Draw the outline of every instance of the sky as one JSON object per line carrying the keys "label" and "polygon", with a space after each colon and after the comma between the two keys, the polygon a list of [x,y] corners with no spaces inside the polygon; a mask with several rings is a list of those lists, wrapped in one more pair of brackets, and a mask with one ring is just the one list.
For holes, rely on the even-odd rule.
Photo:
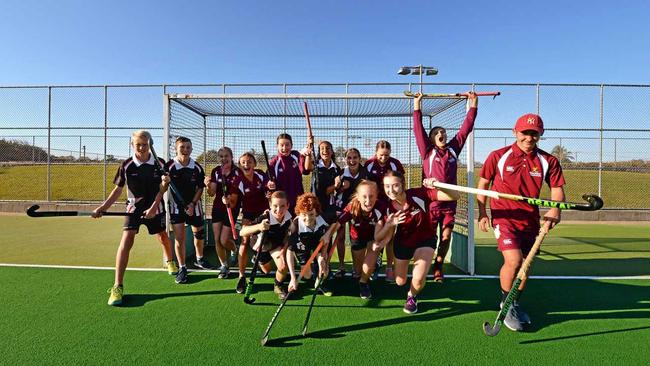
{"label": "sky", "polygon": [[494,82],[650,84],[650,51],[647,46],[650,30],[647,25],[650,6],[648,1],[552,1],[536,2],[514,1],[411,1],[361,0],[311,1],[303,0],[145,1],[3,0],[0,4],[0,85],[76,85],[185,83],[382,82],[417,81],[415,77],[396,75],[399,66],[422,64],[439,68],[439,75],[428,79],[432,82]]}

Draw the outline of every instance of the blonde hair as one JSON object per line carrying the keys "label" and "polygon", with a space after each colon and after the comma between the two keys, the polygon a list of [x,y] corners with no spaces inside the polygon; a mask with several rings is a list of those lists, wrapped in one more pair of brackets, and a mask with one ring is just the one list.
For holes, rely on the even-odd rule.
{"label": "blonde hair", "polygon": [[357,218],[361,217],[364,213],[361,207],[361,202],[357,199],[358,193],[362,187],[368,187],[374,191],[376,196],[378,193],[378,186],[374,181],[366,180],[365,179],[360,181],[355,190],[355,193],[352,195],[350,205],[350,211],[353,217]]}
{"label": "blonde hair", "polygon": [[144,130],[136,130],[138,131],[134,131],[131,136],[131,142],[132,142],[137,138],[145,139],[146,140],[152,144],[152,138],[151,134],[148,131]]}

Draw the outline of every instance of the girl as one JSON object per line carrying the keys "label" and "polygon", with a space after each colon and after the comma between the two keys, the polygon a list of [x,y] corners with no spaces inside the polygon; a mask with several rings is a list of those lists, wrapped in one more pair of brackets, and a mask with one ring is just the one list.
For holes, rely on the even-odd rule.
{"label": "girl", "polygon": [[367,180],[362,180],[358,184],[349,204],[345,208],[324,239],[329,241],[329,235],[350,221],[350,238],[354,268],[355,272],[361,274],[359,281],[360,291],[360,297],[367,300],[372,296],[368,282],[375,269],[376,261],[380,251],[391,238],[392,231],[384,224],[386,220],[385,214],[386,210],[384,203],[378,200],[378,189],[375,182]]}
{"label": "girl", "polygon": [[165,166],[165,170],[169,175],[171,182],[179,191],[186,206],[182,207],[172,199],[169,199],[170,221],[174,227],[175,249],[180,268],[176,277],[176,283],[182,284],[187,282],[186,254],[185,241],[185,225],[191,225],[194,237],[194,244],[196,252],[196,260],[195,264],[201,268],[210,268],[203,256],[203,248],[205,233],[201,198],[205,184],[205,173],[200,164],[190,157],[192,150],[192,142],[188,137],[177,137],[175,144],[176,150],[176,158],[169,161]]}
{"label": "girl", "polygon": [[[438,126],[432,128],[427,137],[422,122],[421,101],[422,95],[418,93],[414,99],[413,128],[417,145],[423,164],[423,179],[434,178],[438,181],[457,185],[457,178],[458,158],[467,139],[468,135],[472,132],[477,113],[478,98],[474,92],[469,91],[467,101],[467,114],[464,121],[457,134],[448,142],[445,128]],[[433,268],[435,282],[442,282],[444,277],[443,272],[443,263],[448,251],[455,220],[456,208],[456,201],[447,202],[432,201],[428,209],[436,232],[440,227],[441,235]]]}
{"label": "girl", "polygon": [[[361,168],[361,159],[359,150],[355,148],[351,148],[346,151],[345,156],[347,165],[343,170],[341,174],[335,178],[336,198],[336,205],[338,209],[337,215],[349,204],[352,195],[355,191],[357,186],[362,180],[367,178],[366,170]],[[337,247],[337,251],[339,262],[339,268],[334,276],[341,279],[345,274],[345,225],[341,225],[337,232],[335,243]],[[353,278],[357,279],[360,275],[360,262],[354,262]]]}
{"label": "girl", "polygon": [[[376,145],[375,155],[364,164],[364,167],[370,179],[376,182],[379,188],[379,199],[383,201],[388,202],[386,194],[383,188],[383,176],[389,171],[396,171],[403,174],[406,173],[400,161],[390,156],[391,152],[391,146],[389,142],[381,139]],[[393,262],[393,244],[391,241],[388,245],[386,252],[386,280],[390,282],[394,281]],[[379,268],[382,259],[380,255],[377,265]]]}
{"label": "girl", "polygon": [[[242,172],[241,176],[237,179],[236,184],[241,198],[242,208],[242,225],[249,225],[269,208],[269,203],[266,195],[268,191],[267,185],[269,181],[267,175],[261,170],[255,169],[257,164],[255,156],[251,152],[246,152],[239,157],[239,165]],[[248,246],[251,242],[251,236],[242,236],[242,243],[239,248],[238,258],[239,280],[236,287],[236,293],[244,293],[247,284],[245,276],[246,265],[248,258]]]}
{"label": "girl", "polygon": [[287,195],[282,191],[276,191],[271,195],[270,204],[270,209],[265,211],[262,215],[258,217],[248,225],[242,225],[241,236],[250,236],[265,231],[265,235],[258,237],[258,241],[252,249],[257,250],[259,245],[262,245],[262,250],[259,261],[260,265],[264,265],[274,261],[277,269],[275,275],[274,291],[281,300],[288,294],[283,285],[283,281],[287,272],[287,268],[285,260],[285,255],[291,224],[291,215],[288,211],[288,204]]}
{"label": "girl", "polygon": [[131,137],[131,143],[135,154],[121,163],[114,179],[115,186],[105,202],[93,211],[92,216],[97,219],[103,215],[120,196],[126,185],[128,191],[127,206],[126,211],[134,214],[125,218],[121,240],[116,256],[115,275],[114,285],[109,289],[110,296],[107,305],[116,306],[122,304],[124,275],[128,262],[130,251],[133,246],[135,236],[139,231],[140,225],[144,224],[147,228],[150,235],[155,235],[162,246],[164,256],[169,274],[176,275],[179,269],[173,259],[170,240],[165,230],[165,215],[164,206],[161,202],[163,193],[168,189],[169,177],[160,175],[161,169],[156,169],[155,164],[164,165],[164,161],[155,162],[153,155],[150,151],[151,134],[145,130],[134,131]]}
{"label": "girl", "polygon": [[[221,264],[218,277],[223,279],[228,277],[229,273],[228,260],[226,250],[234,252],[236,251],[234,239],[232,235],[231,225],[227,211],[227,207],[231,208],[233,218],[236,219],[239,213],[239,201],[235,182],[242,173],[232,162],[233,158],[232,150],[228,147],[223,147],[218,150],[218,155],[221,165],[214,168],[209,177],[206,177],[206,183],[208,190],[208,195],[214,197],[212,212],[212,221],[215,244],[217,255]],[[226,186],[227,194],[224,193],[223,187]]]}
{"label": "girl", "polygon": [[388,210],[392,215],[387,218],[386,226],[394,228],[395,232],[394,243],[395,267],[395,278],[397,286],[405,286],[407,279],[409,262],[413,259],[412,279],[411,284],[403,310],[409,314],[417,313],[417,296],[425,286],[426,276],[431,265],[436,245],[436,232],[432,224],[427,209],[431,201],[452,201],[458,198],[458,192],[447,192],[435,189],[429,189],[422,187],[404,190],[405,184],[404,174],[390,170],[384,177],[384,189],[390,201]]}
{"label": "girl", "polygon": [[274,178],[275,189],[286,192],[289,206],[289,211],[293,216],[297,197],[304,192],[302,181],[302,175],[308,175],[311,171],[307,168],[312,165],[311,147],[313,142],[312,138],[308,138],[308,144],[302,153],[294,150],[292,150],[293,146],[292,138],[289,134],[283,133],[276,138],[278,154],[270,160],[268,170],[274,173],[268,172],[269,176]]}

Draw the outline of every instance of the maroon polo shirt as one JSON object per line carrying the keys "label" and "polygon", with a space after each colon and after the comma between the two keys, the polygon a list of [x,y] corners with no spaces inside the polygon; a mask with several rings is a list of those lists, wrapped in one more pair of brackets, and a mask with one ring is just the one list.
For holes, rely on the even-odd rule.
{"label": "maroon polo shirt", "polygon": [[[523,151],[515,144],[494,151],[489,154],[481,171],[481,177],[492,182],[491,190],[499,192],[519,195],[538,199],[544,181],[552,188],[561,187],[565,184],[562,169],[557,158],[550,154],[538,148],[528,154]],[[522,231],[532,225],[539,225],[539,207],[522,202],[503,199],[490,199],[490,206],[493,226],[502,223],[509,223]]]}
{"label": "maroon polo shirt", "polygon": [[268,200],[266,196],[268,177],[262,170],[255,169],[253,173],[253,179],[249,180],[243,173],[234,181],[239,191],[242,199],[242,213],[259,214],[269,208]]}
{"label": "maroon polo shirt", "polygon": [[[213,209],[225,211],[226,208],[222,201],[223,193],[223,182],[225,178],[228,194],[235,194],[239,195],[239,191],[236,183],[239,176],[243,175],[239,168],[233,165],[228,175],[224,176],[221,172],[222,166],[217,166],[211,171],[210,182],[217,184],[215,197],[213,203]],[[238,198],[237,206],[242,201]]]}
{"label": "maroon polo shirt", "polygon": [[[414,247],[419,243],[436,238],[436,231],[432,223],[429,215],[427,209],[432,201],[437,199],[437,189],[429,189],[422,187],[408,189],[406,192],[406,200],[407,206],[405,210],[406,214],[405,222],[397,226],[396,237],[395,244],[407,247]],[[400,210],[395,208],[392,200],[388,208],[388,213],[394,213]]]}
{"label": "maroon polo shirt", "polygon": [[[415,110],[413,114],[413,130],[416,142],[423,164],[423,178],[434,178],[441,182],[453,184],[457,184],[457,180],[458,158],[467,140],[468,135],[472,132],[477,114],[477,108],[470,108],[467,113],[463,123],[458,132],[452,139],[448,141],[445,148],[438,148],[429,138],[422,124],[422,114],[420,110]],[[434,210],[445,208],[456,208],[456,201],[433,201],[428,209]]]}
{"label": "maroon polo shirt", "polygon": [[386,210],[385,206],[378,200],[377,200],[372,210],[368,214],[368,216],[355,217],[351,212],[351,204],[348,204],[341,213],[338,218],[338,222],[343,226],[347,222],[351,222],[350,227],[350,236],[353,241],[369,241],[374,239],[375,226],[379,222],[384,219],[384,214]]}
{"label": "maroon polo shirt", "polygon": [[308,175],[309,171],[304,169],[304,157],[297,150],[292,150],[289,155],[285,156],[278,154],[272,158],[269,164],[269,177],[275,180],[276,190],[284,191],[288,198],[289,207],[294,208],[298,197],[304,192],[302,181],[302,175]]}
{"label": "maroon polo shirt", "polygon": [[364,167],[367,173],[369,179],[377,183],[379,190],[379,199],[387,201],[388,199],[384,191],[383,184],[383,179],[387,172],[391,170],[393,171],[397,171],[403,174],[405,173],[403,166],[399,160],[392,157],[390,157],[387,163],[383,166],[380,165],[375,156],[371,157],[365,162]]}

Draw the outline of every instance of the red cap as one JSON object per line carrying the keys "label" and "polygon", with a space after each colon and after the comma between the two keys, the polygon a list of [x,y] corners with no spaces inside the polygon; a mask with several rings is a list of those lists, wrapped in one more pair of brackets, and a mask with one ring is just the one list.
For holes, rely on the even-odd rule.
{"label": "red cap", "polygon": [[536,131],[541,135],[543,134],[544,130],[543,120],[539,115],[530,113],[522,116],[518,118],[514,127],[515,131],[522,132],[528,130],[532,130]]}

